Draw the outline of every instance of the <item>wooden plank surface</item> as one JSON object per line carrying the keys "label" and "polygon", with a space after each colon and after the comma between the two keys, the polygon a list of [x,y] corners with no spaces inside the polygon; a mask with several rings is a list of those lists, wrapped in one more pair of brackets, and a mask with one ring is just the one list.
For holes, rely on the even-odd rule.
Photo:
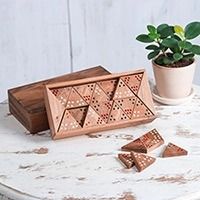
{"label": "wooden plank surface", "polygon": [[107,70],[100,66],[96,67],[95,67],[70,74],[38,82],[19,87],[8,90],[9,105],[11,113],[32,133],[45,130],[49,128],[46,113],[43,96],[44,92],[43,93],[44,86],[45,84],[66,81],[70,81],[84,78],[97,76],[109,74]]}

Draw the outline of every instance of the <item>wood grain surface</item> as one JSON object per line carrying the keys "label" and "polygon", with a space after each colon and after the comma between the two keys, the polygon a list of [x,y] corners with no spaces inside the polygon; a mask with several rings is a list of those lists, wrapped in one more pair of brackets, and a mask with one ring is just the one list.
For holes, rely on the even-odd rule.
{"label": "wood grain surface", "polygon": [[44,85],[48,83],[52,83],[66,81],[78,80],[84,78],[97,76],[109,74],[107,70],[100,66],[96,67],[95,67],[77,72],[72,73],[46,80],[34,83],[19,87],[8,90],[9,107],[10,111],[31,133],[35,133],[41,131],[47,130],[49,128],[44,101]]}

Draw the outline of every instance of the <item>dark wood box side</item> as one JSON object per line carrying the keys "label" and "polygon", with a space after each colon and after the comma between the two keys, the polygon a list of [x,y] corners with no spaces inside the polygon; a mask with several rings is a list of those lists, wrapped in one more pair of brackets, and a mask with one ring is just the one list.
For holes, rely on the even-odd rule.
{"label": "dark wood box side", "polygon": [[51,83],[76,80],[91,77],[105,75],[110,74],[110,72],[109,72],[101,66],[96,66],[98,67],[94,67],[84,70],[49,79],[26,85],[11,89],[8,90],[9,109],[11,113],[12,114],[17,118],[19,122],[23,124],[31,133],[35,133],[41,131],[47,130],[49,128],[44,101],[43,93],[44,85]]}

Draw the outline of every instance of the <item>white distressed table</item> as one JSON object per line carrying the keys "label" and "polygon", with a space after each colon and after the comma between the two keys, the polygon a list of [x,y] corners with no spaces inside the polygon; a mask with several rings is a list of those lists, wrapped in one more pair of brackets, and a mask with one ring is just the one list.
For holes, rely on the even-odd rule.
{"label": "white distressed table", "polygon": [[[200,199],[200,87],[195,87],[196,93],[191,102],[178,106],[163,106],[156,104],[158,118],[151,123],[143,125],[94,134],[55,141],[52,141],[49,135],[49,130],[35,135],[30,135],[8,111],[8,104],[5,102],[0,104],[0,194],[0,199],[27,200],[43,199],[46,200],[88,200],[92,199],[105,200],[121,199],[132,200],[145,200]],[[153,128],[157,128],[164,138],[166,143],[172,142],[185,148],[190,152],[188,156],[169,158],[160,158],[164,145],[149,154],[157,157],[156,162],[148,168],[140,173],[136,172],[135,169],[125,169],[116,158],[121,146],[140,136]]]}

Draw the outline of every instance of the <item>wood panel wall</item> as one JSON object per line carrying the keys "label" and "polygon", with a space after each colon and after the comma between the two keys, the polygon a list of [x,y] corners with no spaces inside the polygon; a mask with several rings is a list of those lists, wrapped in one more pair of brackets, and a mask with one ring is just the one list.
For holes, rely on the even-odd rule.
{"label": "wood panel wall", "polygon": [[[5,100],[7,96],[6,89],[26,83],[58,75],[67,72],[73,71],[100,64],[106,66],[110,71],[117,72],[135,69],[139,67],[145,67],[151,77],[152,75],[151,63],[146,58],[147,53],[144,49],[144,45],[135,40],[135,36],[145,31],[145,25],[151,23],[156,25],[163,22],[180,24],[184,25],[191,21],[200,20],[199,7],[200,9],[200,1],[196,0],[173,0],[153,0],[151,1],[145,0],[49,0],[0,0],[0,22],[1,26],[0,31],[0,101]],[[197,67],[195,83],[200,84],[200,69]],[[195,41],[200,43],[200,40]]]}

